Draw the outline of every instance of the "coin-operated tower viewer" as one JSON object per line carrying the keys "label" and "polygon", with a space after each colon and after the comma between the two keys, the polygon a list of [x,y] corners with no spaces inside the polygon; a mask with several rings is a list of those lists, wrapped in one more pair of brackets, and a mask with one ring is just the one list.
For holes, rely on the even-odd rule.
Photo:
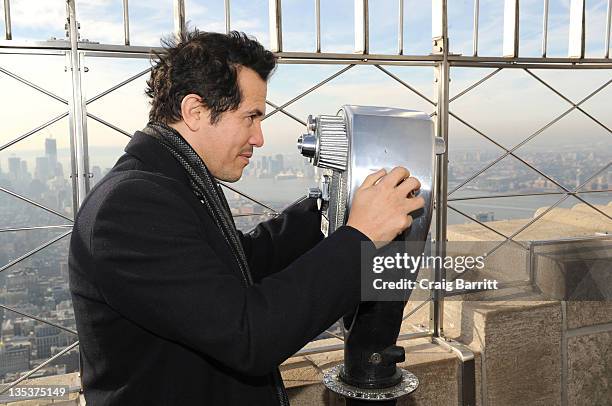
{"label": "coin-operated tower viewer", "polygon": [[[412,256],[420,256],[424,249],[432,217],[435,156],[445,152],[444,140],[434,135],[433,122],[427,114],[415,111],[392,108],[344,105],[336,115],[308,116],[307,133],[298,138],[298,150],[323,172],[319,187],[310,189],[309,194],[320,199],[322,214],[322,231],[327,235],[346,223],[353,196],[361,183],[373,171],[382,168],[405,167],[422,183],[418,194],[426,200],[424,208],[412,214],[414,219],[412,225],[397,238],[395,242],[406,242],[404,252]],[[345,397],[347,405],[395,405],[398,398],[414,391],[420,383],[415,375],[395,365],[405,360],[404,348],[396,345],[404,308],[410,294],[406,289],[400,298],[389,300],[364,300],[352,313],[345,315],[342,321],[345,329],[344,363],[328,371],[324,377],[324,384],[331,390]],[[412,272],[407,275],[415,281],[418,272]]]}

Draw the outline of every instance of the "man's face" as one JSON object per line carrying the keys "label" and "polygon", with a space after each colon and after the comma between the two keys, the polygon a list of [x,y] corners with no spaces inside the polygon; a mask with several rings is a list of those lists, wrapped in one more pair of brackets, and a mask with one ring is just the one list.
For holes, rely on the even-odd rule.
{"label": "man's face", "polygon": [[224,112],[217,123],[213,125],[208,121],[200,127],[195,136],[192,145],[203,160],[213,176],[220,180],[231,182],[239,180],[253,153],[254,147],[261,147],[264,142],[261,124],[265,111],[266,103],[267,85],[254,70],[240,66],[238,70],[238,84],[241,92],[242,100],[237,110]]}

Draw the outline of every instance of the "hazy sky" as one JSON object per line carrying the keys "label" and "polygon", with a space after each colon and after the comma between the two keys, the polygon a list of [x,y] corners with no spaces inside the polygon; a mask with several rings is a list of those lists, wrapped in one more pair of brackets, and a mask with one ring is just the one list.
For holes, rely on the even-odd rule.
{"label": "hazy sky", "polygon": [[[451,105],[451,110],[492,137],[510,146],[516,144],[571,106],[520,69],[507,69]],[[286,109],[303,120],[309,114],[331,114],[344,104],[384,105],[431,112],[432,107],[373,66],[357,66]],[[0,73],[0,86],[2,90],[0,143],[3,144],[66,110],[66,106]],[[39,40],[64,37],[65,8],[62,0],[12,0],[11,5],[14,40]],[[89,111],[130,132],[143,127],[147,120],[148,104],[143,92],[146,75],[90,105]],[[116,0],[77,0],[78,19],[81,25],[81,37],[101,43],[122,44],[123,38],[121,1]],[[16,73],[64,98],[68,98],[70,75],[64,71],[64,56],[10,56],[0,53],[0,66]],[[159,45],[159,37],[172,31],[172,0],[131,0],[130,5],[130,22],[132,45]],[[280,105],[343,67],[339,65],[281,65],[269,83],[268,100]],[[353,52],[353,0],[321,0],[322,47],[324,52]],[[588,142],[611,149],[610,133],[575,111],[540,135],[532,147]],[[283,0],[283,42],[285,51],[314,51],[314,1]],[[89,70],[83,77],[85,94],[88,98],[148,67],[148,59],[88,58],[83,61]],[[612,77],[611,70],[541,71],[533,71],[576,103]],[[405,0],[404,38],[405,54],[428,54],[431,50],[431,2]],[[371,0],[371,53],[395,53],[397,41],[397,0]],[[263,0],[232,0],[232,28],[248,32],[268,47],[268,2]],[[501,55],[503,22],[503,0],[480,0],[480,55]],[[295,139],[303,130],[301,125],[278,112],[263,123],[267,142],[259,154],[296,154]],[[472,54],[472,0],[449,0],[449,34],[452,53]],[[521,56],[539,56],[541,42],[542,0],[521,0]],[[119,153],[128,138],[89,119],[88,126],[91,160],[105,165]],[[548,56],[565,56],[567,51],[569,0],[550,0]],[[207,1],[186,0],[186,14],[190,25],[204,30],[224,31],[223,0]],[[603,55],[606,8],[607,0],[587,0],[587,56],[599,57]],[[26,155],[28,149],[41,151],[44,137],[56,137],[59,148],[68,148],[67,119],[63,119],[47,129],[0,153],[0,164],[5,171],[9,154]],[[389,67],[391,71],[429,97],[433,97],[433,69],[426,67]],[[612,128],[612,85],[584,104],[583,108],[607,126]],[[450,130],[451,148],[489,148],[490,144],[453,119]],[[451,73],[453,95],[493,70],[492,69],[454,68]]]}

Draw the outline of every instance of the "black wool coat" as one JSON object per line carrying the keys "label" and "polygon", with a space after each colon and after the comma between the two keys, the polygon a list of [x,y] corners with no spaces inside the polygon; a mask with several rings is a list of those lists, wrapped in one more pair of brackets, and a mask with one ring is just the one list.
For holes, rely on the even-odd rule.
{"label": "black wool coat", "polygon": [[70,244],[69,265],[70,286],[79,336],[82,359],[82,381],[87,405],[278,405],[279,399],[269,375],[285,360],[358,304],[360,293],[360,243],[368,238],[353,227],[344,226],[323,241],[319,228],[320,215],[312,198],[291,206],[275,219],[262,223],[250,233],[239,234],[256,284],[246,288],[229,247],[206,209],[191,191],[186,173],[168,151],[150,136],[137,132],[112,170],[88,194],[77,215]]}

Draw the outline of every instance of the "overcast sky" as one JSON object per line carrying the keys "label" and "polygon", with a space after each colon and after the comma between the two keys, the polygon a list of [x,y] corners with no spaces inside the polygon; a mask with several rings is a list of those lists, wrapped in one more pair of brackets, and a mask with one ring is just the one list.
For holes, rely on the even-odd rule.
{"label": "overcast sky", "polygon": [[[511,147],[569,108],[568,104],[520,69],[507,69],[451,105],[451,110],[492,137]],[[304,120],[308,114],[331,114],[344,104],[384,105],[431,112],[432,106],[372,66],[357,66],[286,109]],[[2,125],[0,139],[3,144],[66,110],[66,106],[0,73]],[[63,0],[11,0],[14,40],[44,40],[51,37],[64,38],[65,6]],[[143,92],[146,75],[90,105],[89,111],[130,132],[142,128],[147,120],[148,105]],[[76,4],[82,38],[101,43],[123,44],[121,0],[80,0]],[[16,73],[64,98],[68,98],[70,75],[64,71],[65,61],[63,56],[8,56],[0,53],[0,66]],[[159,45],[159,38],[172,32],[172,0],[131,0],[130,5],[130,22],[132,45]],[[353,52],[353,0],[321,0],[322,47],[324,52]],[[338,65],[281,65],[269,83],[268,100],[281,104],[342,68]],[[576,111],[542,133],[533,146],[560,146],[587,142],[611,148],[610,133]],[[147,59],[85,58],[84,91],[88,98],[148,67]],[[285,51],[314,51],[314,1],[283,0],[283,42]],[[612,77],[611,70],[540,71],[533,71],[576,103]],[[431,3],[426,1],[405,0],[404,38],[405,54],[428,54],[431,50]],[[398,1],[394,0],[371,0],[371,53],[396,53]],[[244,31],[268,46],[268,2],[263,0],[231,0],[232,29]],[[480,55],[502,55],[503,0],[480,0]],[[259,154],[296,154],[295,139],[303,130],[299,124],[278,112],[265,122],[266,144]],[[449,0],[449,33],[452,52],[470,55],[472,51],[472,0]],[[521,0],[520,52],[522,56],[539,56],[541,42],[542,0]],[[107,165],[119,154],[128,138],[88,119],[91,162]],[[548,56],[565,56],[567,52],[569,12],[569,0],[550,0],[549,39]],[[208,1],[186,0],[186,13],[190,26],[213,31],[224,31],[223,0]],[[587,56],[599,57],[603,55],[607,0],[587,0]],[[65,119],[0,154],[0,166],[6,171],[6,158],[12,154],[26,156],[28,149],[41,151],[44,137],[56,137],[59,148],[68,148],[67,123]],[[433,97],[433,69],[426,67],[390,67],[391,71],[429,97]],[[584,108],[608,127],[612,127],[612,85],[583,104]],[[450,130],[451,148],[490,148],[489,144],[453,119]],[[493,70],[453,68],[451,94],[455,94]]]}

